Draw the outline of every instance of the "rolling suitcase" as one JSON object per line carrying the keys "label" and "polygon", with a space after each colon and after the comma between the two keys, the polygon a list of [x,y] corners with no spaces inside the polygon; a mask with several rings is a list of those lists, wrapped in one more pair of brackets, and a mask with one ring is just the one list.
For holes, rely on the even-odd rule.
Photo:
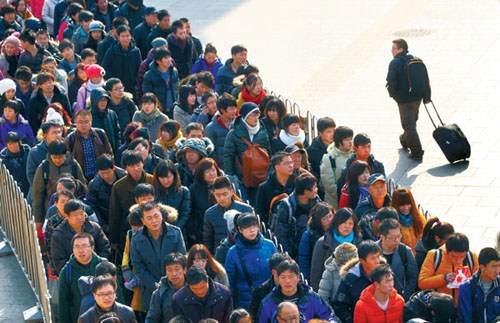
{"label": "rolling suitcase", "polygon": [[425,103],[424,106],[435,129],[433,132],[433,137],[450,163],[454,163],[456,161],[465,160],[470,157],[471,151],[470,145],[466,137],[457,124],[449,124],[445,125],[440,117],[438,112],[433,102],[431,102],[440,124],[436,125]]}

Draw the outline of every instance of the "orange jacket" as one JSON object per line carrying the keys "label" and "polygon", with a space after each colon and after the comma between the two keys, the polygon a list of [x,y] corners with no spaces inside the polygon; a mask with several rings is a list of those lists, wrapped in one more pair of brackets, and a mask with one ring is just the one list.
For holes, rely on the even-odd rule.
{"label": "orange jacket", "polygon": [[[438,269],[435,271],[434,264],[436,250],[430,250],[427,255],[422,265],[419,276],[418,285],[421,290],[432,289],[438,292],[447,294],[453,296],[455,303],[455,308],[458,303],[458,289],[450,289],[446,287],[448,283],[444,275],[455,271],[456,266],[451,263],[446,251],[445,244],[440,248],[442,252],[442,258]],[[472,251],[473,267],[471,274],[475,273],[479,268],[477,254]]]}
{"label": "orange jacket", "polygon": [[398,294],[394,288],[389,297],[389,303],[386,311],[383,311],[376,302],[374,297],[375,285],[371,284],[361,292],[360,298],[355,307],[354,316],[354,322],[359,323],[389,323],[402,322],[403,307],[405,302],[402,296]]}
{"label": "orange jacket", "polygon": [[415,247],[419,239],[421,238],[423,229],[426,223],[425,217],[419,211],[417,215],[413,215],[413,222],[411,226],[407,227],[401,226],[402,239],[401,241],[409,247],[411,248],[414,255],[416,254]]}

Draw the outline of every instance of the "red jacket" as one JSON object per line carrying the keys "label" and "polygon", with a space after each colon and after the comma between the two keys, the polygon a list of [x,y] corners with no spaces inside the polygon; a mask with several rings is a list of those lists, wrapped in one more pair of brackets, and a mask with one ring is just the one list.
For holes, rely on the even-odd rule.
{"label": "red jacket", "polygon": [[363,290],[359,300],[356,305],[354,315],[354,322],[359,323],[389,323],[402,322],[403,307],[405,302],[402,296],[398,294],[394,288],[390,295],[388,306],[386,311],[383,311],[376,302],[374,296],[375,285],[373,284]]}

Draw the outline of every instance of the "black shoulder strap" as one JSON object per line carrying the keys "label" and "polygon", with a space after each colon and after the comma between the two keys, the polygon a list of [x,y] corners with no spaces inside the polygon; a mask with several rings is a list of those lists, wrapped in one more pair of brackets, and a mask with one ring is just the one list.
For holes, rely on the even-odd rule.
{"label": "black shoulder strap", "polygon": [[251,280],[247,269],[246,264],[243,258],[242,251],[237,245],[236,248],[243,272],[243,273],[248,284],[251,289],[253,288],[253,284]]}
{"label": "black shoulder strap", "polygon": [[329,158],[331,165],[332,169],[335,170],[336,168],[336,162],[334,158],[330,155],[329,154]]}
{"label": "black shoulder strap", "polygon": [[407,251],[405,245],[400,243],[398,247],[398,251],[401,259],[405,268],[407,267],[408,260]]}
{"label": "black shoulder strap", "polygon": [[72,267],[68,262],[65,266],[66,270],[65,271],[65,279],[67,284],[70,285],[71,285],[72,273]]}
{"label": "black shoulder strap", "polygon": [[41,164],[42,172],[42,177],[45,184],[47,184],[48,180],[49,173],[50,169],[50,166],[48,160],[43,160]]}
{"label": "black shoulder strap", "polygon": [[436,273],[440,265],[442,258],[442,254],[441,249],[437,248],[434,257],[434,269]]}
{"label": "black shoulder strap", "polygon": [[76,130],[72,132],[67,136],[69,137],[68,140],[69,140],[70,152],[73,153],[73,151],[75,143],[76,138],[75,137],[75,132]]}
{"label": "black shoulder strap", "polygon": [[100,129],[95,129],[96,132],[103,145],[105,145],[105,134],[104,130]]}

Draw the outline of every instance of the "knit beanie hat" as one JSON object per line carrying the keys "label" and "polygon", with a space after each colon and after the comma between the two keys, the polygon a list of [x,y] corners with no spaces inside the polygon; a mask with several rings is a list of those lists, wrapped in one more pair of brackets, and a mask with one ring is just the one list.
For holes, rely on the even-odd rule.
{"label": "knit beanie hat", "polygon": [[245,121],[249,114],[250,114],[254,111],[260,111],[258,105],[252,102],[245,102],[241,107],[239,113],[242,119]]}
{"label": "knit beanie hat", "polygon": [[96,64],[92,64],[91,65],[87,65],[84,69],[89,79],[101,76],[102,77],[104,77],[105,73],[105,71],[100,65]]}
{"label": "knit beanie hat", "polygon": [[339,267],[343,266],[346,263],[350,260],[357,257],[357,247],[354,245],[350,243],[345,242],[336,247],[334,254],[335,260]]}
{"label": "knit beanie hat", "polygon": [[16,50],[20,50],[21,44],[19,38],[14,35],[11,35],[4,40],[4,44],[5,44],[9,43],[14,45],[16,48]]}
{"label": "knit beanie hat", "polygon": [[12,79],[6,78],[1,80],[0,81],[0,95],[2,95],[7,91],[11,89],[15,89],[14,90],[17,88],[15,83]]}
{"label": "knit beanie hat", "polygon": [[156,48],[164,46],[168,46],[168,44],[165,38],[160,37],[156,37],[158,38],[153,39],[151,43],[152,48]]}
{"label": "knit beanie hat", "polygon": [[96,20],[94,21],[92,21],[89,26],[89,32],[98,31],[104,32],[105,28],[104,24],[100,21]]}
{"label": "knit beanie hat", "polygon": [[64,125],[64,121],[61,115],[52,108],[50,108],[47,110],[47,114],[45,122],[50,123],[54,123],[62,126]]}
{"label": "knit beanie hat", "polygon": [[200,139],[196,138],[192,138],[185,140],[184,145],[183,143],[182,149],[185,153],[188,149],[192,149],[200,154],[201,158],[203,158],[207,157],[206,145],[204,141]]}
{"label": "knit beanie hat", "polygon": [[235,216],[239,213],[237,210],[232,209],[227,211],[226,211],[223,216],[226,221],[227,225],[228,231],[231,232],[235,229],[235,225],[234,220]]}

